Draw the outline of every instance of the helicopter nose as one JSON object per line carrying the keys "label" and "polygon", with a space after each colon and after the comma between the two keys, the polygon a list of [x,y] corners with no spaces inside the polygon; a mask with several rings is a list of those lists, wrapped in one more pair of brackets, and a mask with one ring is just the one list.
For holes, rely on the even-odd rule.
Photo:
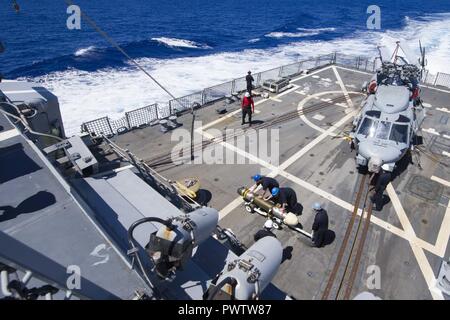
{"label": "helicopter nose", "polygon": [[401,150],[391,146],[381,146],[375,145],[370,142],[360,142],[358,149],[358,153],[374,165],[374,168],[379,167],[386,163],[391,163],[396,162],[401,159],[402,154]]}

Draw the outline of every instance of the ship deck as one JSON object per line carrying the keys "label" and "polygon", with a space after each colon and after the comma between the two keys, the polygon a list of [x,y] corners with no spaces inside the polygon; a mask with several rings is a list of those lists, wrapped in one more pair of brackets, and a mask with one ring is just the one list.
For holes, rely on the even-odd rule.
{"label": "ship deck", "polygon": [[[129,150],[152,166],[162,175],[172,180],[193,177],[200,177],[202,201],[220,211],[219,226],[230,229],[247,248],[254,242],[253,235],[263,226],[265,218],[257,214],[250,214],[245,211],[242,199],[236,192],[239,187],[252,185],[250,176],[256,173],[271,174],[284,186],[293,188],[303,209],[299,220],[306,231],[310,232],[314,216],[311,206],[315,202],[320,202],[328,212],[331,230],[337,235],[333,242],[323,248],[312,247],[307,237],[285,228],[274,232],[285,249],[286,257],[272,283],[295,299],[320,299],[334,263],[353,209],[359,176],[345,133],[350,130],[352,119],[364,97],[358,88],[372,76],[367,73],[337,66],[329,66],[291,80],[292,87],[278,95],[272,93],[269,99],[256,98],[256,111],[252,128],[247,125],[241,126],[239,101],[228,105],[222,100],[196,111],[195,138],[207,140],[233,128],[235,136],[243,137],[255,128],[259,135],[266,133],[273,139],[273,147],[279,146],[278,156],[265,157],[263,148],[253,153],[255,141],[237,145],[231,140],[209,145],[202,153],[197,153],[194,162],[175,165],[171,162],[155,166],[155,159],[170,152],[178,144],[178,134],[190,134],[193,117],[188,113],[177,119],[181,126],[177,129],[163,134],[158,126],[149,126],[124,133],[112,138],[118,145]],[[450,91],[433,87],[423,87],[422,96],[427,108],[427,116],[423,124],[423,145],[401,164],[395,172],[393,180],[385,192],[385,205],[381,211],[374,211],[352,295],[368,290],[382,299],[433,299],[448,298],[434,287],[443,259],[449,257],[450,213],[450,140],[449,111]],[[381,280],[379,288],[368,288],[366,284],[372,273],[370,266],[379,266]],[[227,106],[227,112],[220,116],[215,109]]]}

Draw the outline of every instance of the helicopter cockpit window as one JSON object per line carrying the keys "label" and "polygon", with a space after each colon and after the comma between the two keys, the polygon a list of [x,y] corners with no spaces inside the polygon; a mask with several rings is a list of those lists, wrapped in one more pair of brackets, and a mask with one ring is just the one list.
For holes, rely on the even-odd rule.
{"label": "helicopter cockpit window", "polygon": [[390,127],[391,127],[391,123],[386,121],[381,121],[377,129],[376,138],[381,139],[388,139]]}
{"label": "helicopter cockpit window", "polygon": [[379,121],[371,119],[366,117],[363,121],[359,130],[358,134],[364,135],[367,137],[374,137],[378,124]]}
{"label": "helicopter cockpit window", "polygon": [[399,117],[396,122],[410,123],[410,119],[407,117],[403,115],[399,115]]}
{"label": "helicopter cockpit window", "polygon": [[367,111],[366,114],[366,115],[371,117],[380,118],[381,114],[381,112],[379,111],[373,110],[369,110],[371,111]]}
{"label": "helicopter cockpit window", "polygon": [[393,124],[389,139],[400,143],[407,143],[408,135],[408,125],[398,124]]}

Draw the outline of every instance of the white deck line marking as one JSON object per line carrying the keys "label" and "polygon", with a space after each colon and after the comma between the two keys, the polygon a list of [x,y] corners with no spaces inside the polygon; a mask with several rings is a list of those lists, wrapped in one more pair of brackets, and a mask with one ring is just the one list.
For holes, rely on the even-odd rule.
{"label": "white deck line marking", "polygon": [[443,108],[445,107],[441,108],[436,108],[436,110],[443,112],[450,113],[450,110],[447,108]]}
{"label": "white deck line marking", "polygon": [[0,141],[3,141],[19,135],[19,131],[15,128],[2,132],[0,132]]}
{"label": "white deck line marking", "polygon": [[440,133],[438,132],[433,128],[422,128],[422,131],[428,133],[435,135],[438,135],[439,137]]}
{"label": "white deck line marking", "polygon": [[[436,280],[434,273],[427,258],[426,257],[423,249],[419,247],[416,243],[410,241],[410,245],[415,256],[422,273],[428,286],[428,288],[434,300],[444,300],[442,293],[435,288]],[[387,192],[392,202],[395,211],[398,217],[403,228],[408,235],[415,237],[415,232],[407,216],[395,191],[391,183],[387,187]]]}
{"label": "white deck line marking", "polygon": [[316,120],[321,121],[326,117],[321,114],[315,114],[312,118]]}
{"label": "white deck line marking", "polygon": [[314,75],[322,72],[327,70],[331,68],[333,66],[328,66],[328,67],[321,69],[305,75],[302,75],[297,78],[293,79],[290,81],[291,83],[297,81]]}
{"label": "white deck line marking", "polygon": [[[225,120],[226,119],[230,118],[236,114],[240,112],[241,112],[241,108],[240,108],[236,110],[232,112],[231,112],[226,115],[215,120],[197,129],[206,129],[211,127]],[[256,106],[260,104],[269,100],[270,99],[262,99],[255,103],[255,107]],[[255,109],[255,112],[256,114],[260,112],[260,111]]]}
{"label": "white deck line marking", "polygon": [[371,72],[363,71],[354,69],[346,68],[341,66],[335,65],[337,66],[333,66],[340,69],[354,72],[368,75],[372,75],[375,73],[369,73]]}
{"label": "white deck line marking", "polygon": [[421,85],[421,87],[424,87],[432,90],[448,93],[450,93],[450,91],[448,90],[441,89],[425,85]]}
{"label": "white deck line marking", "polygon": [[[450,236],[450,199],[443,219],[440,230],[438,234],[436,244],[435,246],[437,251],[439,251],[441,257],[444,257],[446,252],[447,247]],[[441,178],[432,175],[431,180],[432,180],[450,188],[450,181],[445,180]]]}
{"label": "white deck line marking", "polygon": [[312,78],[317,79],[321,78],[320,77],[316,75],[313,75]]}
{"label": "white deck line marking", "polygon": [[332,80],[328,78],[321,78],[321,80],[327,82],[331,82]]}
{"label": "white deck line marking", "polygon": [[445,135],[444,133],[443,137],[447,139],[450,139],[450,136],[449,135]]}
{"label": "white deck line marking", "polygon": [[269,100],[270,100],[280,103],[283,101],[274,97],[270,97]]}
{"label": "white deck line marking", "polygon": [[352,114],[348,114],[341,119],[312,141],[280,165],[279,168],[280,170],[284,170],[294,163],[295,162],[301,157],[308,152],[315,146],[318,144],[328,136],[334,136],[333,132],[348,121],[353,115]]}
{"label": "white deck line marking", "polygon": [[302,95],[307,95],[305,92],[301,91],[295,91],[295,93]]}
{"label": "white deck line marking", "polygon": [[446,151],[444,151],[441,153],[445,156],[450,157],[450,153]]}
{"label": "white deck line marking", "polygon": [[449,200],[444,217],[442,221],[441,227],[438,234],[437,239],[435,246],[437,251],[441,253],[440,257],[444,257],[446,252],[447,247],[450,236],[450,200]]}
{"label": "white deck line marking", "polygon": [[219,212],[219,221],[221,220],[230,213],[236,208],[243,202],[243,198],[239,196],[231,202],[221,210]]}
{"label": "white deck line marking", "polygon": [[284,91],[276,96],[278,98],[288,94],[295,91],[300,88],[300,86],[293,84],[292,83],[292,88],[288,89],[289,90]]}
{"label": "white deck line marking", "polygon": [[432,105],[428,103],[422,103],[422,106],[426,108],[432,108]]}
{"label": "white deck line marking", "polygon": [[[223,117],[221,117],[203,126],[202,129],[206,129],[215,125],[225,120],[226,119],[230,118],[239,112],[241,112],[241,110],[240,108],[228,114]],[[267,99],[264,100],[267,101]]]}
{"label": "white deck line marking", "polygon": [[349,95],[344,83],[341,78],[336,68],[336,67],[333,66],[332,69],[335,74],[335,75],[343,93],[346,99],[347,103],[349,107],[354,108],[354,105]]}
{"label": "white deck line marking", "polygon": [[[300,115],[300,119],[306,124],[317,131],[324,133],[327,131],[327,130],[316,125],[309,120],[304,114],[300,114],[304,106],[309,100],[309,99],[314,98],[318,99],[318,97],[322,95],[327,94],[341,93],[341,91],[327,91],[325,92],[320,92],[310,96],[300,101],[298,105],[297,109]],[[349,111],[345,117],[346,120],[349,115],[353,116],[356,112],[344,105],[347,110],[349,110]],[[335,137],[337,135],[336,134],[332,132],[335,130],[328,131],[328,135]],[[336,105],[338,104],[333,104]]]}
{"label": "white deck line marking", "polygon": [[[222,117],[217,119],[197,129],[198,130],[199,129],[203,130],[211,127],[223,121],[224,120],[229,118],[242,111],[241,110],[240,108]],[[297,85],[293,84],[293,88],[289,89],[274,97],[271,97],[267,99],[262,99],[256,102],[255,103],[255,107],[256,106],[265,102],[269,100],[273,100],[279,102],[283,102],[280,100],[276,99],[276,98],[287,94],[298,89],[300,87]],[[260,112],[260,110],[255,110],[255,114],[261,113]]]}
{"label": "white deck line marking", "polygon": [[447,187],[450,187],[450,181],[445,180],[441,178],[434,176],[433,175],[430,179],[443,185]]}

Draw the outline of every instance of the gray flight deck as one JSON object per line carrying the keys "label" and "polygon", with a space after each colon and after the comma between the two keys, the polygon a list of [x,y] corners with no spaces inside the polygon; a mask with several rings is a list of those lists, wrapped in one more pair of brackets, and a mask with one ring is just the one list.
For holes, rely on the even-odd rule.
{"label": "gray flight deck", "polygon": [[[298,299],[320,299],[334,263],[353,208],[359,176],[354,161],[355,153],[351,151],[346,135],[350,130],[353,117],[364,97],[360,90],[362,83],[370,79],[372,74],[336,66],[328,66],[291,80],[293,87],[278,95],[274,94],[267,100],[257,96],[253,128],[270,129],[279,130],[279,158],[270,163],[256,154],[251,155],[248,147],[236,149],[232,141],[207,147],[205,152],[214,156],[221,150],[233,156],[216,157],[217,164],[164,164],[153,168],[169,179],[176,180],[188,177],[198,177],[209,206],[220,210],[220,227],[231,229],[247,248],[254,242],[253,236],[264,224],[264,217],[247,213],[236,191],[239,187],[252,185],[251,175],[261,172],[275,176],[281,185],[293,188],[303,209],[300,221],[306,231],[310,231],[314,217],[311,207],[317,200],[327,209],[330,220],[330,228],[335,234],[335,241],[323,248],[313,248],[307,238],[289,229],[274,231],[285,249],[285,258],[272,283],[288,295]],[[449,299],[434,287],[442,261],[449,258],[450,212],[450,169],[450,90],[442,87],[422,87],[422,97],[426,105],[427,116],[422,126],[423,144],[402,161],[394,173],[394,179],[385,193],[386,203],[381,211],[374,211],[352,297],[363,291],[369,291],[383,299]],[[179,140],[171,141],[173,130],[163,134],[158,125],[132,130],[112,138],[118,145],[129,150],[152,166],[156,163],[154,159],[171,151]],[[228,129],[242,130],[237,136],[250,132],[248,124],[241,126],[239,101],[228,105],[222,100],[196,111],[196,138],[204,136],[206,140]],[[373,266],[379,267],[381,278],[381,288],[368,288],[366,284],[373,271]],[[180,129],[190,132],[192,118],[190,114],[179,116]],[[237,154],[246,159],[246,164],[221,163]],[[271,125],[279,116],[299,109],[298,115]],[[215,110],[227,106],[227,113],[220,115]],[[215,154],[210,150],[217,147]]]}
{"label": "gray flight deck", "polygon": [[[311,207],[314,202],[320,202],[328,212],[335,239],[323,248],[312,247],[308,238],[287,228],[274,231],[284,248],[283,261],[272,283],[263,293],[262,299],[320,299],[334,264],[351,215],[360,178],[347,137],[353,118],[365,96],[360,91],[362,83],[370,79],[371,74],[334,65],[328,65],[291,79],[291,88],[279,94],[270,93],[270,98],[257,97],[253,126],[242,125],[239,101],[229,104],[223,99],[195,110],[195,164],[186,163],[191,155],[183,154],[184,163],[175,164],[166,156],[178,143],[180,134],[190,136],[192,116],[186,113],[178,117],[179,128],[163,134],[157,124],[127,131],[111,138],[118,146],[131,152],[168,179],[177,180],[189,177],[199,177],[201,186],[197,201],[219,210],[219,227],[231,229],[243,246],[248,248],[254,243],[253,236],[264,224],[265,218],[257,214],[247,213],[237,191],[239,187],[252,185],[251,176],[256,173],[268,174],[277,178],[281,185],[291,187],[296,191],[301,208],[300,221],[306,231],[310,232],[314,217]],[[112,152],[106,141],[90,148],[97,160],[100,173],[86,177],[55,169],[33,143],[17,131],[7,118],[0,114],[0,242],[2,257],[22,271],[32,270],[36,277],[30,283],[36,286],[49,283],[61,289],[59,299],[66,289],[65,282],[74,265],[81,269],[81,289],[72,290],[77,298],[134,298],[136,291],[154,294],[139,274],[130,267],[131,258],[126,255],[128,247],[126,230],[135,220],[148,216],[166,218],[180,214],[182,209],[159,189],[144,182],[138,170]],[[450,90],[442,87],[421,87],[427,115],[422,127],[423,143],[399,164],[385,193],[386,203],[381,211],[374,211],[352,296],[367,290],[383,299],[448,299],[435,285],[442,261],[449,259],[450,211]],[[213,236],[198,247],[193,257],[173,282],[160,283],[153,279],[166,299],[200,299],[216,274],[242,250]],[[208,145],[201,153],[197,145],[232,129],[236,138]],[[155,226],[150,224],[136,229],[136,238],[142,250]],[[264,147],[254,152],[254,145],[271,140],[267,149],[278,148],[278,157],[264,157]],[[374,266],[380,269],[380,288],[369,287]],[[249,143],[245,138],[256,132],[260,138]],[[220,115],[215,111],[225,106],[228,112]],[[61,173],[69,173],[64,181]]]}

